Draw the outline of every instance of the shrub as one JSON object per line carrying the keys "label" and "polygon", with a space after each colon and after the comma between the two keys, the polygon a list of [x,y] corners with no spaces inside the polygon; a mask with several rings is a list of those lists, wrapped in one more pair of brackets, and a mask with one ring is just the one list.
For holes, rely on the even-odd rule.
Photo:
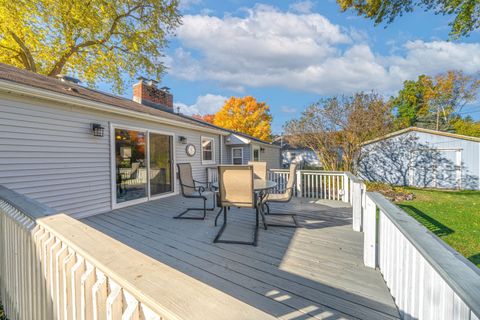
{"label": "shrub", "polygon": [[404,187],[398,186],[394,186],[389,184],[378,182],[365,182],[367,187],[367,191],[374,192],[378,192],[385,196],[388,199],[395,202],[400,201],[406,201],[413,200],[415,197],[414,193],[410,190]]}

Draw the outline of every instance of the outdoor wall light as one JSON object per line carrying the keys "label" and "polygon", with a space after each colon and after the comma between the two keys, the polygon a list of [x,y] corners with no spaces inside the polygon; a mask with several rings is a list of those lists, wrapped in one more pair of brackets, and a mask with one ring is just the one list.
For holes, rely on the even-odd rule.
{"label": "outdoor wall light", "polygon": [[179,142],[183,144],[186,144],[187,142],[187,138],[184,136],[179,136],[178,139]]}
{"label": "outdoor wall light", "polygon": [[92,123],[91,127],[93,135],[99,137],[103,137],[104,135],[104,127],[97,123]]}
{"label": "outdoor wall light", "polygon": [[261,147],[260,150],[261,153],[264,153],[265,152],[265,148]]}

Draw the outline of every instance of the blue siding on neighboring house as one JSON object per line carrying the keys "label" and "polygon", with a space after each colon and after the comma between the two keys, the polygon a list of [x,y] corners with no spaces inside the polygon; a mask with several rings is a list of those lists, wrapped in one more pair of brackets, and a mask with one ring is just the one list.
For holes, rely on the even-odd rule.
{"label": "blue siding on neighboring house", "polygon": [[243,164],[247,164],[250,159],[251,156],[250,145],[246,145],[242,144],[243,145],[228,145],[226,148],[226,156],[225,158],[226,164],[233,164],[232,153],[232,149],[235,148],[242,148],[243,150]]}
{"label": "blue siding on neighboring house", "polygon": [[371,181],[379,181],[399,185],[408,185],[422,187],[480,189],[479,181],[480,171],[480,142],[467,140],[449,136],[439,135],[425,132],[411,131],[363,146],[359,159],[357,169],[362,177]]}

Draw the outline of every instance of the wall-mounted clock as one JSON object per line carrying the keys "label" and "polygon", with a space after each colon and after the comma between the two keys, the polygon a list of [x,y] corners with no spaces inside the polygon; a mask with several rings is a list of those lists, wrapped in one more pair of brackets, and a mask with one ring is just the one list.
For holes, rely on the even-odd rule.
{"label": "wall-mounted clock", "polygon": [[186,147],[186,154],[191,157],[195,155],[196,153],[196,147],[192,144],[188,144]]}

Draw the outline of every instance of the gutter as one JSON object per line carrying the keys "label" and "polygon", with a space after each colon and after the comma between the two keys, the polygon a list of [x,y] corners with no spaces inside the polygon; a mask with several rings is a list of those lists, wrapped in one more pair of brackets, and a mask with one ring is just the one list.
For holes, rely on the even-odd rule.
{"label": "gutter", "polygon": [[67,103],[73,105],[90,109],[122,115],[164,124],[206,132],[217,134],[226,135],[227,133],[222,130],[212,129],[179,121],[167,119],[156,116],[119,107],[82,98],[72,96],[34,87],[16,83],[10,81],[0,80],[0,89],[9,93],[15,93],[21,95],[28,96],[51,101]]}

